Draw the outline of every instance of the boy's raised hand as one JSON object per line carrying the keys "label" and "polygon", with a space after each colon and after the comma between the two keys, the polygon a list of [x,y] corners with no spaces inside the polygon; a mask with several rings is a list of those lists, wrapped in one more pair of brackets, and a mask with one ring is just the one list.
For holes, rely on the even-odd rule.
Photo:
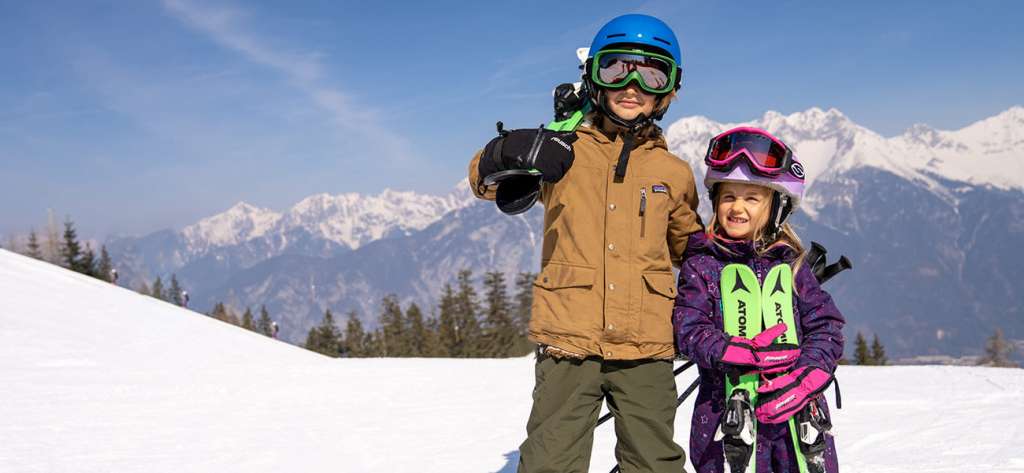
{"label": "boy's raised hand", "polygon": [[539,171],[542,181],[554,183],[562,179],[572,165],[574,158],[572,145],[578,137],[574,132],[560,132],[540,128],[536,129],[520,129],[508,131],[500,130],[499,136],[491,140],[485,147],[479,163],[479,175],[484,178],[501,171],[534,169]]}

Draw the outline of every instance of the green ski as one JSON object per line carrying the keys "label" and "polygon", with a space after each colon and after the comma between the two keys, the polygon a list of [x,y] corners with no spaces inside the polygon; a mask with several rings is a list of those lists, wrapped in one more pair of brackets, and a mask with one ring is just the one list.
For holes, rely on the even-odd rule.
{"label": "green ski", "polygon": [[[782,322],[786,324],[787,330],[774,341],[778,343],[800,344],[797,334],[797,327],[793,307],[793,273],[790,264],[779,264],[771,269],[765,278],[763,286],[762,303],[762,314],[765,326],[772,326]],[[790,434],[798,464],[800,473],[824,473],[823,445],[825,435],[815,430],[810,439],[800,439],[802,430],[798,429],[797,416],[789,418],[788,423]],[[815,448],[809,447],[810,443],[818,444],[822,443]]]}
{"label": "green ski", "polygon": [[[755,373],[749,374],[729,373],[726,380],[726,408],[714,440],[723,442],[724,455],[732,473],[754,473],[756,469],[756,461],[750,461],[756,448],[756,421],[753,408],[756,404],[759,375]],[[728,335],[752,338],[762,331],[761,300],[761,287],[755,274],[748,266],[740,264],[729,264],[721,271],[720,284],[724,330]]]}

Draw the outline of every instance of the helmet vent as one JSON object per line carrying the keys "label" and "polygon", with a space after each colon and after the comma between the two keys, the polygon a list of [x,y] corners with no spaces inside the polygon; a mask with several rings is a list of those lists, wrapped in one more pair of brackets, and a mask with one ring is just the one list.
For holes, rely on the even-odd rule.
{"label": "helmet vent", "polygon": [[610,39],[611,38],[624,37],[627,35],[624,33],[618,33],[616,34],[611,34],[606,36],[606,38]]}
{"label": "helmet vent", "polygon": [[667,45],[671,46],[672,44],[672,43],[666,40],[655,36],[656,37],[653,37],[654,40],[659,41]]}

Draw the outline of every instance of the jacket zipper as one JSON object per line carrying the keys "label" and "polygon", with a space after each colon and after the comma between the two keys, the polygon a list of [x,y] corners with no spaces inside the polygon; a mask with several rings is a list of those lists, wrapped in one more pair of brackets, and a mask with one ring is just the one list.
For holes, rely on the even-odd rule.
{"label": "jacket zipper", "polygon": [[640,237],[643,238],[645,237],[645,227],[646,219],[645,215],[647,200],[647,196],[646,187],[642,187],[640,191],[640,204],[639,215],[641,219]]}

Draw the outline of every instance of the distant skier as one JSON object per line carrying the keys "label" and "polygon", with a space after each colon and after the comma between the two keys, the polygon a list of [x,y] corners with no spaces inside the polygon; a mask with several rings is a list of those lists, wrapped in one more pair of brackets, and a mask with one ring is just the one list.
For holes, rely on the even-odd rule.
{"label": "distant skier", "polygon": [[111,283],[116,285],[118,280],[119,275],[117,270],[115,269],[117,268],[111,268],[110,273],[110,281]]}
{"label": "distant skier", "polygon": [[189,296],[188,292],[183,290],[181,293],[181,307],[187,308],[188,306],[189,300]]}
{"label": "distant skier", "polygon": [[[692,418],[690,442],[691,461],[698,473],[720,473],[728,462],[732,471],[785,472],[799,473],[797,448],[790,434],[789,419],[795,415],[824,431],[828,426],[828,407],[822,393],[833,380],[832,374],[843,351],[844,338],[841,331],[845,321],[828,293],[821,289],[810,265],[803,264],[803,246],[792,228],[784,221],[798,206],[804,190],[804,170],[785,144],[762,129],[737,127],[712,139],[705,161],[709,166],[704,182],[712,202],[713,215],[706,232],[691,236],[679,277],[679,291],[673,318],[678,349],[699,366],[701,383]],[[772,285],[765,294],[792,287],[792,303],[773,305],[764,320],[765,333],[750,337],[730,336],[724,330],[729,304],[723,305],[723,293],[751,292],[750,284],[727,285],[723,271],[731,262],[742,265],[754,284]],[[838,468],[834,442],[830,434],[814,435],[813,430],[801,447],[809,472],[836,473]],[[762,380],[754,395],[759,397],[756,405],[743,405],[743,397],[726,399],[726,376],[734,386],[739,373],[759,373]],[[757,420],[744,428],[757,445],[730,438],[723,419],[741,419]],[[779,265],[792,265],[791,280],[767,284],[771,272]],[[782,343],[788,328],[782,319],[795,323],[795,338],[802,344]],[[788,304],[793,314],[783,312]],[[754,313],[761,314],[760,303]],[[749,463],[752,452],[757,458]]]}
{"label": "distant skier", "polygon": [[278,339],[279,326],[278,325],[276,321],[272,321],[271,326],[271,334],[272,338],[277,339]]}
{"label": "distant skier", "polygon": [[582,124],[570,131],[527,129],[503,130],[474,157],[469,167],[469,182],[478,198],[495,200],[500,210],[511,215],[527,211],[538,199],[545,206],[541,270],[535,281],[528,337],[538,345],[533,406],[527,425],[527,437],[519,449],[518,473],[588,471],[595,426],[604,398],[614,415],[617,439],[615,455],[624,473],[684,472],[685,452],[672,438],[677,397],[672,361],[675,355],[670,311],[676,291],[672,269],[679,264],[689,235],[702,229],[697,212],[698,195],[690,165],[669,152],[658,121],[664,116],[680,85],[680,47],[671,28],[655,17],[634,14],[617,17],[602,27],[592,40],[582,77],[585,100]]}

